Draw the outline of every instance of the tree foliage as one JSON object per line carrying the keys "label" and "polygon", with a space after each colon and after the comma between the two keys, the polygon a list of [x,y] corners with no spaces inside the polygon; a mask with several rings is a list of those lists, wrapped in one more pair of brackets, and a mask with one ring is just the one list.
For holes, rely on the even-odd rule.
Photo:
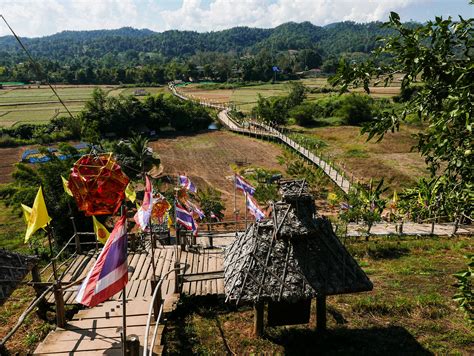
{"label": "tree foliage", "polygon": [[[399,15],[392,12],[388,21],[384,27],[395,31],[395,35],[384,39],[382,46],[374,51],[370,59],[363,63],[357,64],[342,61],[337,74],[333,79],[333,84],[341,85],[341,90],[345,91],[350,86],[363,86],[368,93],[371,81],[382,82],[387,85],[391,82],[396,74],[402,74],[401,88],[403,93],[416,86],[416,90],[405,103],[401,111],[383,112],[377,118],[364,126],[361,132],[368,133],[368,139],[376,138],[380,141],[387,131],[397,131],[402,123],[410,116],[417,116],[425,125],[424,130],[417,135],[418,142],[416,147],[424,157],[433,177],[440,176],[437,184],[438,194],[444,194],[441,204],[452,216],[471,215],[473,206],[473,162],[472,141],[474,70],[473,60],[474,36],[473,25],[474,19],[465,19],[461,17],[456,21],[439,17],[421,26],[411,27],[401,23]],[[381,64],[380,58],[388,55],[393,58],[389,64]]]}
{"label": "tree foliage", "polygon": [[[115,30],[77,31],[66,31],[50,36],[22,40],[47,74],[49,81],[76,84],[114,84],[137,83],[151,84],[162,83],[175,79],[204,78],[220,81],[235,79],[268,81],[273,77],[272,66],[276,65],[284,71],[278,76],[287,79],[299,72],[321,66],[328,71],[333,71],[338,57],[342,55],[352,59],[362,57],[376,46],[376,37],[389,32],[377,22],[362,24],[344,22],[323,27],[304,22],[283,24],[273,29],[264,29],[237,27],[226,30],[204,33],[189,31],[169,31],[158,33],[144,29],[123,28]],[[38,77],[25,55],[12,36],[0,37],[0,81],[23,81],[46,80]]]}

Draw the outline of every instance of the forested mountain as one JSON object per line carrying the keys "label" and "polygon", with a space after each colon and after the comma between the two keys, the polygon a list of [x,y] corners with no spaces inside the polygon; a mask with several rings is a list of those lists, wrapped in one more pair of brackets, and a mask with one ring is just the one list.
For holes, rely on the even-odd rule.
{"label": "forested mountain", "polygon": [[[51,81],[78,83],[158,82],[181,77],[205,77],[217,80],[226,80],[236,76],[245,79],[263,80],[271,78],[270,66],[279,65],[286,74],[321,66],[328,59],[327,71],[333,69],[335,60],[341,55],[359,57],[376,47],[376,37],[388,34],[378,21],[361,25],[353,22],[343,22],[322,27],[316,26],[308,22],[298,23],[289,22],[272,29],[237,27],[221,31],[201,33],[193,31],[167,31],[160,33],[145,29],[135,29],[127,27],[115,30],[67,31],[40,38],[24,38],[24,42],[35,58],[39,59],[47,71]],[[11,35],[0,38],[0,80],[38,80],[27,63],[27,58]],[[153,71],[147,74],[142,73],[144,69]]]}

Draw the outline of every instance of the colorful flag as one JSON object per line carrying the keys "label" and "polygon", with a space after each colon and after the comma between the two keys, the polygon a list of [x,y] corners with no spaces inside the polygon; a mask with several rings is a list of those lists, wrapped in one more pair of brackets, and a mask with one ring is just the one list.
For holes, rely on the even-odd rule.
{"label": "colorful flag", "polygon": [[235,185],[237,189],[247,193],[252,196],[253,196],[255,192],[255,188],[247,182],[244,178],[237,174],[235,176]]}
{"label": "colorful flag", "polygon": [[220,221],[220,220],[216,214],[212,211],[211,210],[210,215],[211,219],[216,219],[214,220]]}
{"label": "colorful flag", "polygon": [[255,218],[256,221],[259,221],[266,217],[264,213],[258,205],[254,198],[250,195],[246,195],[247,200],[246,201],[247,208],[250,212]]}
{"label": "colorful flag", "polygon": [[272,66],[272,71],[275,72],[280,72],[280,70],[278,66]]}
{"label": "colorful flag", "polygon": [[192,193],[196,193],[197,191],[196,187],[195,186],[186,175],[180,175],[179,178],[179,185],[192,192]]}
{"label": "colorful flag", "polygon": [[149,180],[148,176],[145,176],[145,183],[146,181],[145,187],[144,198],[141,206],[138,210],[134,217],[135,222],[139,225],[142,230],[145,231],[149,224],[153,206],[152,187],[151,181]]}
{"label": "colorful flag", "polygon": [[110,234],[103,224],[102,224],[97,220],[95,216],[92,216],[93,222],[94,231],[96,235],[98,241],[105,245],[106,242],[110,235]]}
{"label": "colorful flag", "polygon": [[187,201],[186,199],[185,204],[188,209],[189,210],[195,213],[199,216],[200,219],[202,219],[205,217],[205,213],[195,204],[188,200]]}
{"label": "colorful flag", "polygon": [[352,207],[346,202],[342,202],[340,205],[340,208],[343,210],[348,210]]}
{"label": "colorful flag", "polygon": [[78,303],[91,307],[93,307],[108,299],[120,291],[127,284],[128,280],[127,247],[127,238],[126,215],[123,215],[116,224],[100,254],[97,260],[87,275],[78,292],[76,299]]}
{"label": "colorful flag", "polygon": [[194,234],[197,234],[197,225],[191,213],[190,213],[183,207],[179,204],[177,202],[175,206],[176,214],[176,222],[181,225],[186,229],[190,231],[193,231]]}
{"label": "colorful flag", "polygon": [[51,220],[48,214],[41,186],[38,191],[32,208],[28,220],[28,224],[25,236],[25,244],[29,240],[31,236],[39,229],[45,227]]}
{"label": "colorful flag", "polygon": [[127,199],[128,199],[133,203],[135,202],[136,198],[136,193],[132,186],[131,187],[131,183],[129,183],[126,187],[125,191],[125,195]]}
{"label": "colorful flag", "polygon": [[70,195],[68,196],[73,196],[72,192],[68,186],[68,180],[62,176],[61,176],[63,187],[64,190],[66,194]]}

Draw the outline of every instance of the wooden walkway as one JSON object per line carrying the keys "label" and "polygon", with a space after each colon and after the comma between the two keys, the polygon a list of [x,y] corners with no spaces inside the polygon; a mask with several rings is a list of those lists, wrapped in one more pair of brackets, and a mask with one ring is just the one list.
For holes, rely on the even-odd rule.
{"label": "wooden walkway", "polygon": [[[151,286],[152,276],[151,250],[148,251],[142,250],[141,251],[129,252],[128,259],[129,281],[127,285],[127,298],[134,298],[150,296],[152,292]],[[95,250],[86,254],[78,255],[67,268],[64,274],[62,281],[66,284],[83,279],[95,262],[100,251]],[[156,277],[159,277],[172,269],[175,258],[175,249],[170,246],[155,248]],[[77,304],[75,300],[79,286],[77,285],[64,290],[64,300],[65,304]],[[174,279],[171,274],[168,279],[162,284],[162,297],[172,294],[174,286]],[[54,295],[50,294],[46,300],[50,303],[54,303]],[[121,293],[112,297],[117,300],[121,300],[122,296]]]}
{"label": "wooden walkway", "polygon": [[[120,332],[122,324],[122,291],[109,300],[93,308],[87,308],[80,311],[67,324],[65,328],[58,328],[49,334],[37,348],[33,354],[38,355],[121,355],[121,337]],[[216,248],[212,249],[181,251],[174,246],[162,246],[155,249],[156,275],[157,279],[173,269],[176,258],[176,251],[179,251],[180,261],[186,265],[182,277],[182,289],[180,293],[195,296],[224,295],[223,272],[223,250]],[[128,257],[129,269],[129,282],[126,287],[127,297],[127,335],[136,334],[143,345],[147,316],[151,300],[152,289],[151,285],[152,275],[151,250],[131,252]],[[76,256],[64,272],[63,282],[68,283],[85,277],[98,256],[98,250],[89,253]],[[170,273],[169,278],[165,279],[162,288],[162,297],[164,301],[164,312],[170,312],[179,298],[179,294],[174,294],[174,273]],[[79,287],[75,286],[64,291],[64,299],[66,304],[76,304],[75,298]],[[158,337],[154,353],[158,356],[162,351],[161,339],[165,326],[160,323]],[[54,303],[54,295],[48,297],[49,303]]]}
{"label": "wooden walkway", "polygon": [[[58,328],[50,333],[36,349],[33,355],[52,355],[56,356],[69,355],[122,355],[122,348],[120,331],[122,326],[122,306],[120,301],[107,301],[94,308],[86,309],[77,313],[72,320],[68,322],[65,328]],[[141,344],[143,345],[147,316],[151,298],[136,298],[127,302],[127,335],[137,335]],[[162,338],[164,327],[160,325],[154,350],[155,355],[161,354],[163,349],[162,342]],[[152,334],[148,336],[152,338]]]}

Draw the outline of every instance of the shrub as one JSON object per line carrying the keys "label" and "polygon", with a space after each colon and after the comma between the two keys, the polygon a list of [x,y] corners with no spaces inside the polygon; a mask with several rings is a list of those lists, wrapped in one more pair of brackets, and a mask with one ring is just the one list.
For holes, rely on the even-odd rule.
{"label": "shrub", "polygon": [[366,95],[352,94],[346,96],[342,106],[339,110],[340,115],[347,124],[352,125],[359,125],[366,122],[371,121],[373,117],[373,99]]}

